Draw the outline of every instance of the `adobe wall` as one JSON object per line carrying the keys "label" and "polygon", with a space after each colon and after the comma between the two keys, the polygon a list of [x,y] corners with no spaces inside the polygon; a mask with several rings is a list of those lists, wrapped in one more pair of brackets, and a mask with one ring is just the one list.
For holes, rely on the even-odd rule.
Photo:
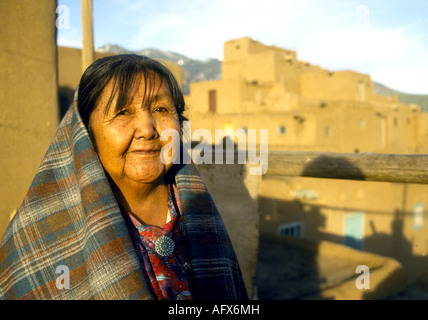
{"label": "adobe wall", "polygon": [[253,280],[256,274],[259,239],[259,214],[257,198],[260,186],[261,176],[249,175],[249,166],[242,164],[204,164],[197,167],[222,217],[229,234],[239,262],[250,298],[253,296]]}
{"label": "adobe wall", "polygon": [[1,22],[0,33],[0,82],[0,142],[0,192],[1,196],[0,219],[0,236],[3,234],[15,210],[20,206],[58,125],[57,73],[56,69],[57,63],[55,17],[56,1],[52,0],[41,1],[25,0],[18,1],[0,1],[0,18]]}
{"label": "adobe wall", "polygon": [[417,120],[418,128],[417,134],[418,136],[418,148],[420,152],[424,153],[428,153],[428,113],[421,113],[421,117],[420,115],[418,122]]}
{"label": "adobe wall", "polygon": [[[428,205],[428,186],[424,185],[326,179],[292,177],[264,176],[261,185],[259,206],[260,210],[260,234],[269,234],[276,233],[280,225],[292,222],[304,222],[304,238],[310,240],[325,240],[343,244],[347,226],[345,219],[350,214],[361,214],[363,218],[362,233],[362,250],[394,258],[401,262],[406,270],[407,278],[410,283],[420,281],[428,285],[428,274],[426,267],[428,260],[428,218],[426,214],[426,209]],[[425,209],[425,213],[418,217],[415,212],[419,206]]]}
{"label": "adobe wall", "polygon": [[[58,46],[58,81],[60,86],[66,86],[70,87],[74,89],[78,84],[82,75],[82,70],[78,67],[81,66],[82,53],[82,50],[78,48],[74,48]],[[112,55],[107,53],[96,52],[95,58],[97,59]]]}
{"label": "adobe wall", "polygon": [[267,83],[280,82],[280,86],[291,92],[300,93],[300,74],[309,68],[297,60],[295,51],[288,50],[272,46],[266,46],[256,41],[246,37],[225,42],[224,47],[224,59],[222,63],[222,80],[239,79],[247,83],[256,83],[260,84]]}
{"label": "adobe wall", "polygon": [[308,72],[301,75],[301,92],[302,96],[315,99],[326,100],[341,100],[364,101],[370,101],[373,87],[369,76],[362,74],[350,71],[330,72],[326,70],[322,72]]}
{"label": "adobe wall", "polygon": [[[299,110],[290,107],[288,111],[272,111],[270,104],[242,103],[235,110],[232,103],[235,99],[227,101],[227,94],[220,89],[228,82],[218,81],[197,84],[198,88],[193,96],[187,99],[188,110],[187,115],[192,124],[192,131],[201,128],[208,129],[214,138],[216,129],[230,129],[234,131],[240,128],[256,130],[258,134],[261,129],[269,129],[269,150],[299,150],[335,152],[357,152],[406,153],[423,152],[426,148],[427,134],[424,130],[423,121],[419,121],[420,113],[407,110],[404,105],[396,110],[389,108],[380,112],[374,106],[367,103],[341,102],[331,102],[303,107]],[[208,88],[217,90],[218,101],[225,101],[218,106],[224,111],[207,115]],[[247,108],[250,112],[238,112],[242,108]],[[207,86],[206,90],[201,90],[202,86]],[[237,95],[238,89],[233,93]],[[228,110],[223,110],[226,105]]]}
{"label": "adobe wall", "polygon": [[191,83],[190,86],[191,96],[187,96],[188,109],[189,113],[198,113],[205,114],[209,113],[209,92],[214,90],[216,98],[216,113],[238,113],[240,104],[241,106],[243,86],[240,81],[228,80],[214,80],[210,81]]}

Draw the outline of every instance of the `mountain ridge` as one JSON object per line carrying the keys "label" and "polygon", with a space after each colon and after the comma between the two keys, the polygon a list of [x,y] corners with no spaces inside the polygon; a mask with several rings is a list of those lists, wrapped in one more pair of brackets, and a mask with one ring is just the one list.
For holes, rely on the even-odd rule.
{"label": "mountain ridge", "polygon": [[221,61],[217,59],[211,59],[201,60],[193,59],[181,54],[171,51],[165,51],[153,48],[149,48],[131,51],[115,44],[107,44],[95,50],[102,52],[107,52],[117,54],[123,54],[132,53],[146,56],[158,60],[162,60],[178,64],[183,70],[183,94],[190,94],[190,83],[201,81],[221,79]]}
{"label": "mountain ridge", "polygon": [[[110,43],[96,49],[98,52],[106,52],[118,54],[122,54],[133,53],[147,56],[153,59],[162,60],[178,64],[183,70],[183,94],[190,94],[190,83],[194,82],[212,80],[217,80],[221,79],[221,61],[214,58],[202,60],[194,59],[188,57],[182,54],[171,51],[165,51],[154,48],[148,48],[134,51],[124,48],[119,45]],[[402,103],[416,104],[420,106],[422,112],[428,112],[428,95],[410,94],[399,91],[388,87],[378,82],[373,82],[374,86],[374,94],[391,96],[396,94]]]}

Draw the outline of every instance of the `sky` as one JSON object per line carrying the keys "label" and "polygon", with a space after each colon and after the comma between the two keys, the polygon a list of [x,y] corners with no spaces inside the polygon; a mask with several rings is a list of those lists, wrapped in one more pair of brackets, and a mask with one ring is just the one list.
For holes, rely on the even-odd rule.
{"label": "sky", "polygon": [[[298,60],[305,61],[331,71],[350,70],[370,75],[372,80],[402,92],[416,94],[428,94],[428,0],[373,0],[369,1],[345,0],[93,0],[94,38],[95,48],[109,43],[120,45],[130,50],[153,48],[176,52],[195,59],[223,58],[223,42],[242,37],[250,37],[262,43],[296,51]],[[81,48],[81,13],[80,0],[58,0],[57,18],[58,36],[57,45]]]}

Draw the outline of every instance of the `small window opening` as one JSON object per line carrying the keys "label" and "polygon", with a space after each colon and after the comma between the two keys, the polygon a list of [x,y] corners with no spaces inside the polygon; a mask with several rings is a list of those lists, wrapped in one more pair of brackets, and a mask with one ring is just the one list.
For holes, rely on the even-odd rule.
{"label": "small window opening", "polygon": [[289,237],[303,238],[304,236],[304,223],[300,221],[296,222],[295,222],[284,224],[279,226],[277,230],[278,235],[291,236]]}
{"label": "small window opening", "polygon": [[209,111],[213,113],[217,112],[216,111],[217,103],[216,90],[209,90]]}

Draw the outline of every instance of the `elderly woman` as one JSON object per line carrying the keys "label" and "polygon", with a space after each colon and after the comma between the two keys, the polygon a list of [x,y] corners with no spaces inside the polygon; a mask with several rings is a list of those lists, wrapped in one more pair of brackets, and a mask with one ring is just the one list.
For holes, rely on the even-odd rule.
{"label": "elderly woman", "polygon": [[176,80],[168,69],[150,58],[134,55],[119,55],[96,60],[83,74],[74,103],[62,121],[26,196],[0,243],[0,298],[8,299],[248,299],[238,263],[228,235],[217,209],[194,165],[175,164],[165,161],[164,147],[168,142],[160,138],[163,130],[172,129],[179,131],[184,118],[184,99]]}

